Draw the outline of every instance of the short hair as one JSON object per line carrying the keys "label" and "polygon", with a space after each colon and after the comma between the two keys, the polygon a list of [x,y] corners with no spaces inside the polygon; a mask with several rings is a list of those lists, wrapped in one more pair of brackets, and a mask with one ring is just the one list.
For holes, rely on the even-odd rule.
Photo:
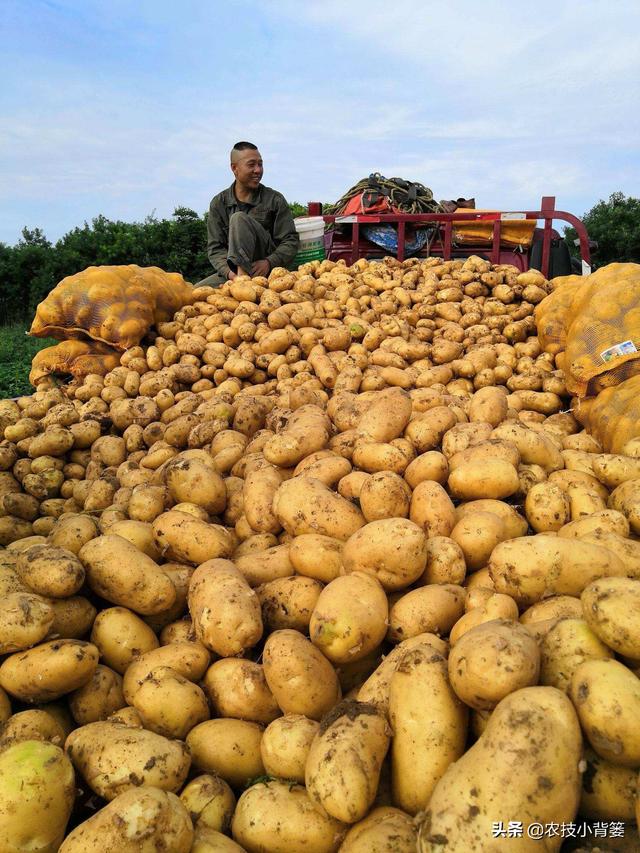
{"label": "short hair", "polygon": [[258,150],[256,145],[250,142],[246,141],[239,141],[234,144],[233,150],[240,151],[249,149],[254,150]]}

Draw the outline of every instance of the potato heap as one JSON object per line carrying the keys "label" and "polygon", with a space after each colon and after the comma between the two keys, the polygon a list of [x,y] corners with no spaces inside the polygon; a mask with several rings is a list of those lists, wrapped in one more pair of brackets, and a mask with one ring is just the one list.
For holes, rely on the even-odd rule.
{"label": "potato heap", "polygon": [[[473,258],[463,261],[322,262],[194,292],[194,301],[158,327],[152,345],[129,349],[112,372],[1,404],[0,633],[0,833],[11,851],[122,851],[327,853],[499,851],[506,845],[494,826],[522,822],[518,850],[540,849],[528,826],[586,820],[635,821],[640,741],[640,441],[608,455],[563,407],[567,405],[563,375],[535,338],[534,308],[553,288],[541,275]],[[560,834],[545,838],[545,850],[559,850]]]}

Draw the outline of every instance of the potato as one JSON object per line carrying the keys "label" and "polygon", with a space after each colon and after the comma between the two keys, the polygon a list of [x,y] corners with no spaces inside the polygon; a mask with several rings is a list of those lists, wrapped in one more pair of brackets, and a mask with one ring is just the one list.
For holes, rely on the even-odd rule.
{"label": "potato", "polygon": [[267,440],[263,450],[265,459],[273,465],[283,467],[292,467],[311,454],[325,447],[330,436],[331,425],[327,416],[321,408],[311,403],[297,408],[289,418],[283,430]]}
{"label": "potato", "polygon": [[351,503],[332,491],[319,480],[303,476],[298,476],[282,483],[278,489],[273,500],[273,509],[285,530],[293,536],[314,533],[332,537],[344,541],[365,524],[365,519],[357,508]]}
{"label": "potato", "polygon": [[29,650],[15,653],[6,658],[0,667],[0,685],[11,695],[25,702],[31,703],[52,701],[83,686],[90,680],[98,663],[99,652],[95,645],[83,641],[62,639],[42,643]]}
{"label": "potato", "polygon": [[482,498],[500,499],[511,496],[518,491],[519,485],[517,470],[511,463],[499,460],[464,463],[451,472],[448,481],[449,490],[452,497],[464,500],[474,500]]}
{"label": "potato", "polygon": [[372,810],[364,819],[353,825],[345,837],[340,848],[341,853],[386,853],[393,850],[397,853],[413,853],[417,848],[417,834],[411,818],[404,812],[399,809],[387,806],[381,806]]}
{"label": "potato", "polygon": [[602,533],[613,533],[625,538],[630,535],[629,523],[623,514],[615,510],[603,509],[568,523],[558,530],[558,535],[562,537],[580,539],[591,533],[597,534]]}
{"label": "potato", "polygon": [[73,808],[75,796],[75,785],[73,769],[70,762],[60,747],[40,741],[29,740],[11,744],[0,752],[0,835],[5,853],[20,853],[27,850],[42,853],[55,853],[62,843],[67,823]]}
{"label": "potato", "polygon": [[243,486],[243,504],[249,525],[257,532],[268,533],[277,533],[283,528],[273,508],[274,497],[283,480],[281,472],[273,465],[264,464],[247,473]]}
{"label": "potato", "polygon": [[329,660],[337,665],[361,659],[367,655],[381,643],[386,634],[388,615],[388,604],[384,589],[376,578],[366,573],[355,571],[329,583],[319,595],[309,623],[309,635],[311,640]]}
{"label": "potato", "polygon": [[241,556],[233,555],[236,567],[252,588],[278,579],[290,577],[294,574],[294,568],[289,558],[290,548],[288,542],[274,547]]}
{"label": "potato", "polygon": [[319,729],[319,722],[298,714],[286,714],[270,723],[264,731],[260,746],[262,759],[266,774],[283,779],[291,779],[303,784],[305,779],[305,768],[308,754],[313,740]]}
{"label": "potato", "polygon": [[159,515],[153,523],[153,531],[156,544],[165,558],[199,565],[209,560],[221,557],[229,557],[233,551],[233,541],[226,528],[216,524],[209,524],[182,512],[170,511]]}
{"label": "potato", "polygon": [[629,522],[632,532],[637,536],[640,532],[640,478],[625,481],[612,492],[608,500],[608,507],[623,513]]}
{"label": "potato", "polygon": [[564,618],[551,627],[540,643],[541,661],[540,682],[568,692],[572,676],[577,667],[586,660],[608,659],[613,657],[613,653],[599,639],[584,620],[579,618]]}
{"label": "potato", "polygon": [[188,812],[177,796],[154,787],[143,787],[125,791],[90,818],[78,826],[68,835],[60,849],[61,853],[88,853],[99,849],[118,851],[122,853],[151,853],[163,847],[173,853],[191,853],[194,833]]}
{"label": "potato", "polygon": [[12,713],[11,705],[10,700],[8,696],[4,690],[0,686],[0,724],[4,723],[11,717]]}
{"label": "potato", "polygon": [[122,686],[122,677],[117,673],[104,665],[98,665],[90,681],[69,696],[69,706],[75,721],[79,726],[106,719],[119,710],[126,706]]}
{"label": "potato", "polygon": [[210,656],[206,648],[200,642],[175,642],[158,647],[136,657],[128,667],[124,675],[123,684],[123,690],[125,698],[129,704],[133,704],[136,692],[150,673],[157,667],[169,667],[183,677],[193,682],[198,682],[206,671],[210,663]]}
{"label": "potato", "polygon": [[8,515],[0,518],[0,546],[6,546],[12,543],[32,535],[32,523],[16,517]]}
{"label": "potato", "polygon": [[322,722],[309,750],[305,771],[305,783],[309,798],[330,816],[346,823],[355,823],[367,814],[376,796],[381,768],[390,743],[390,730],[384,715],[373,705],[345,700],[337,705]]}
{"label": "potato", "polygon": [[467,733],[468,710],[454,693],[449,682],[446,658],[437,652],[428,643],[415,647],[404,654],[391,678],[389,693],[389,717],[394,735],[391,748],[391,766],[393,799],[405,812],[414,815],[426,807],[436,784],[450,764],[460,758],[464,751]]}
{"label": "potato", "polygon": [[155,634],[144,621],[131,611],[123,607],[113,607],[100,612],[94,622],[90,640],[98,647],[101,657],[111,669],[122,675],[135,657],[158,647],[159,643]]}
{"label": "potato", "polygon": [[229,560],[210,560],[199,566],[192,576],[189,591],[189,607],[197,639],[208,649],[224,657],[240,654],[255,645],[262,637],[263,627],[260,604],[257,594],[250,587],[242,575]]}
{"label": "potato", "polygon": [[213,714],[218,717],[233,717],[267,725],[280,716],[281,712],[267,684],[262,666],[252,661],[235,658],[225,658],[212,664],[207,671],[202,682],[202,686],[211,705]]}
{"label": "potato", "polygon": [[446,406],[438,406],[412,418],[405,430],[404,435],[413,445],[419,454],[436,449],[441,446],[443,436],[451,428],[456,425],[457,419],[453,411]]}
{"label": "potato", "polygon": [[580,599],[573,596],[563,595],[552,596],[534,604],[522,613],[520,620],[522,624],[531,625],[536,622],[540,622],[549,620],[569,618],[572,619],[582,619],[583,615],[582,606]]}
{"label": "potato", "polygon": [[267,850],[271,853],[334,853],[338,848],[345,829],[340,822],[318,811],[314,806],[304,786],[294,785],[276,779],[265,783],[258,783],[247,789],[238,800],[232,823],[233,838],[246,850]]}
{"label": "potato", "polygon": [[65,598],[75,594],[82,587],[85,577],[85,572],[81,563],[73,553],[53,545],[35,545],[20,553],[16,565],[17,571],[23,583],[35,592],[48,597],[57,598]]}
{"label": "potato", "polygon": [[264,774],[260,751],[262,728],[254,722],[225,718],[205,721],[191,729],[186,738],[186,743],[191,754],[194,768],[202,772],[216,774],[233,787],[242,788],[252,779]]}
{"label": "potato", "polygon": [[592,460],[593,471],[598,480],[609,489],[613,490],[626,481],[640,478],[640,460],[636,458],[632,458],[628,456],[612,454],[599,454]]}
{"label": "potato", "polygon": [[[564,694],[550,687],[532,687],[519,690],[504,699],[492,714],[483,733],[478,740],[460,759],[450,766],[436,786],[420,824],[418,849],[424,851],[435,850],[440,838],[454,838],[458,849],[474,853],[485,853],[495,821],[508,826],[510,815],[517,814],[526,839],[529,825],[553,822],[569,822],[574,819],[580,797],[580,775],[578,767],[581,758],[582,738],[574,709]],[[559,836],[545,839],[548,851],[558,851],[563,839]],[[521,784],[512,784],[516,776]],[[477,807],[470,810],[469,803]]]}
{"label": "potato", "polygon": [[486,599],[485,603],[470,609],[456,621],[450,632],[449,639],[452,646],[459,640],[462,635],[477,625],[499,619],[518,621],[518,608],[514,600],[509,596],[497,594],[490,594]]}
{"label": "potato", "polygon": [[450,538],[457,543],[463,553],[467,569],[471,571],[477,570],[486,566],[495,546],[509,537],[501,518],[490,512],[479,512],[467,512],[456,524],[450,534]]}
{"label": "potato", "polygon": [[508,694],[520,689],[537,683],[540,671],[540,652],[534,639],[527,629],[516,622],[504,619],[500,619],[489,622],[481,623],[464,634],[458,640],[451,651],[448,662],[451,685],[458,697],[469,706],[478,710],[491,710]]}
{"label": "potato", "polygon": [[256,590],[261,604],[263,621],[269,631],[290,628],[304,633],[308,632],[311,616],[323,588],[320,582],[311,578],[297,576],[276,579],[260,586]]}
{"label": "potato", "polygon": [[640,660],[640,580],[636,580],[618,577],[596,579],[584,589],[581,595],[584,617],[591,630],[611,649],[621,655]]}
{"label": "potato", "polygon": [[47,601],[35,594],[17,592],[4,596],[0,600],[0,655],[24,650],[34,646],[46,637],[54,623],[54,611]]}
{"label": "potato", "polygon": [[198,459],[190,458],[182,459],[180,455],[171,461],[167,468],[166,482],[170,495],[176,503],[187,501],[201,507],[211,515],[217,515],[225,510],[227,499],[226,489],[223,479],[213,466],[212,462],[206,464]]}
{"label": "potato", "polygon": [[141,682],[133,697],[133,705],[139,713],[145,728],[169,738],[184,739],[193,727],[209,718],[209,709],[205,695],[199,687],[169,667],[161,666],[152,669]]}
{"label": "potato", "polygon": [[442,536],[434,536],[427,539],[427,563],[422,575],[417,582],[424,585],[442,583],[461,584],[464,580],[466,573],[466,564],[463,552],[459,545],[450,538]]}
{"label": "potato", "polygon": [[449,467],[451,472],[465,464],[486,461],[500,461],[507,462],[517,468],[520,462],[520,455],[515,445],[508,441],[494,438],[481,442],[453,455],[449,460]]}
{"label": "potato", "polygon": [[579,810],[579,814],[591,820],[622,821],[628,822],[635,820],[635,804],[637,793],[637,770],[617,765],[602,759],[588,748],[585,752],[586,769],[582,778],[582,793]]}
{"label": "potato", "polygon": [[186,785],[180,795],[180,799],[188,811],[195,828],[207,828],[215,831],[226,832],[230,829],[231,820],[236,803],[236,799],[231,789],[224,780],[214,774],[203,774],[195,778]]}
{"label": "potato", "polygon": [[420,634],[430,633],[445,637],[464,611],[465,590],[461,587],[451,584],[429,584],[406,593],[396,600],[390,608],[388,622],[388,638],[393,642],[399,642]]}
{"label": "potato", "polygon": [[411,499],[409,518],[423,529],[429,538],[436,536],[449,536],[455,524],[455,509],[444,488],[438,483],[430,481],[424,481],[415,486]]}
{"label": "potato", "polygon": [[434,634],[427,633],[417,635],[401,642],[387,655],[360,688],[357,695],[358,701],[374,704],[386,713],[388,709],[389,695],[389,687],[393,674],[407,652],[416,647],[427,644],[436,652],[445,656],[448,652],[448,644]]}
{"label": "potato", "polygon": [[576,709],[583,730],[592,748],[600,757],[617,765],[633,768],[640,768],[640,732],[637,725],[638,715],[640,711],[640,679],[619,661],[590,659],[576,667],[570,680],[569,695]]}
{"label": "potato", "polygon": [[409,513],[411,491],[406,483],[399,475],[392,472],[379,472],[369,476],[363,485],[359,495],[360,507],[365,518],[368,522],[384,518],[399,517],[407,517]]}
{"label": "potato", "polygon": [[301,714],[315,720],[320,720],[340,699],[340,687],[335,669],[320,650],[301,634],[292,630],[280,630],[272,633],[264,643],[263,658],[264,674],[268,685],[278,705],[285,714]]}
{"label": "potato", "polygon": [[180,790],[186,779],[191,762],[188,749],[182,741],[170,740],[146,729],[133,728],[107,721],[101,721],[88,724],[74,730],[67,739],[65,749],[75,767],[95,793],[109,801],[126,791],[141,785],[154,787],[173,792]]}
{"label": "potato", "polygon": [[160,560],[160,553],[155,543],[152,528],[149,523],[135,520],[125,519],[126,520],[117,521],[109,526],[109,534],[120,536],[128,541],[132,544],[140,551],[156,562]]}
{"label": "potato", "polygon": [[289,558],[297,573],[301,575],[315,579],[324,583],[329,583],[341,574],[342,568],[342,552],[344,544],[341,540],[328,536],[310,533],[295,536],[290,546]]}
{"label": "potato", "polygon": [[358,436],[370,442],[389,442],[401,436],[410,419],[412,410],[411,398],[405,391],[398,389],[386,389],[377,395],[373,404],[367,407],[358,421],[357,426]]}
{"label": "potato", "polygon": [[558,531],[571,519],[571,508],[569,496],[558,486],[550,482],[535,484],[526,494],[525,509],[527,520],[536,533],[541,532]]}
{"label": "potato", "polygon": [[95,521],[87,515],[73,515],[59,519],[49,535],[48,540],[52,545],[69,551],[77,555],[84,544],[85,544],[99,534]]}
{"label": "potato", "polygon": [[624,573],[615,572],[616,577],[618,574],[635,579],[640,579],[640,543],[634,539],[625,537],[616,533],[612,533],[605,531],[593,531],[582,536],[582,541],[588,543],[603,547],[617,556],[622,562],[624,566]]}
{"label": "potato", "polygon": [[508,441],[515,445],[520,455],[522,463],[526,465],[539,465],[546,471],[550,473],[565,467],[563,454],[554,443],[551,437],[536,431],[514,421],[505,421],[493,430],[491,438],[499,438]]}
{"label": "potato", "polygon": [[447,458],[444,454],[435,450],[431,450],[424,453],[416,457],[407,467],[404,473],[404,478],[410,487],[414,490],[422,481],[434,481],[442,485],[446,483],[449,473],[449,468]]}
{"label": "potato", "polygon": [[501,543],[494,549],[489,564],[489,571],[497,592],[510,595],[522,606],[528,606],[550,595],[569,595],[578,596],[591,581],[604,576],[625,576],[625,568],[621,560],[612,552],[605,548],[581,541],[565,539],[549,534],[538,534],[531,537],[524,537]]}
{"label": "potato", "polygon": [[11,743],[19,741],[47,741],[63,748],[67,733],[53,715],[43,710],[32,709],[13,714],[2,727],[0,744],[3,749]]}
{"label": "potato", "polygon": [[73,447],[74,441],[74,436],[69,430],[59,427],[51,427],[44,432],[34,437],[29,446],[28,456],[32,459],[43,456],[48,456],[59,457],[63,456]]}
{"label": "potato", "polygon": [[468,411],[469,421],[474,422],[489,423],[495,427],[507,418],[508,405],[507,400],[507,390],[502,386],[495,386],[482,388],[475,392],[471,398]]}
{"label": "potato", "polygon": [[196,825],[195,830],[194,841],[189,853],[247,853],[244,849],[230,838],[228,836],[204,826]]}
{"label": "potato", "polygon": [[426,566],[426,546],[427,538],[420,526],[407,519],[382,519],[368,524],[353,534],[345,544],[343,552],[343,565],[346,573],[361,572],[375,576],[386,591],[393,591],[407,587],[421,576]]}
{"label": "potato", "polygon": [[151,558],[144,554],[128,541],[119,536],[108,534],[91,540],[83,546],[78,555],[86,570],[88,583],[92,590],[106,600],[115,604],[125,606],[143,615],[149,615],[161,612],[171,606],[175,600],[176,594],[175,589],[171,581]]}

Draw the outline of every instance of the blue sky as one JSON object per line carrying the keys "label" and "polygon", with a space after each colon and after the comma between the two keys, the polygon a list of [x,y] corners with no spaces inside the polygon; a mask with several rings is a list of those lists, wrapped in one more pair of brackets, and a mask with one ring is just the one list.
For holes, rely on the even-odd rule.
{"label": "blue sky", "polygon": [[203,0],[2,0],[0,24],[0,241],[15,243],[23,226],[42,228],[51,240],[100,213],[114,219],[139,220],[151,212],[168,217],[179,204],[204,213],[212,195],[231,182],[227,152],[238,138],[258,143],[265,161],[265,183],[282,191],[289,200],[334,200],[354,182],[374,170],[430,185],[438,199],[474,195],[479,207],[535,208],[543,194],[557,195],[558,207],[580,214],[616,190],[640,196],[640,49],[640,4],[635,0],[524,3],[456,0],[343,0],[305,1]]}

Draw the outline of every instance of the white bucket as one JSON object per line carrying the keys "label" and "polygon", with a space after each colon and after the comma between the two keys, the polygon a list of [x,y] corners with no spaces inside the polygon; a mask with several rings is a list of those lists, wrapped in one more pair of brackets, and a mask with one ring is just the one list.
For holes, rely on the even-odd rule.
{"label": "white bucket", "polygon": [[305,263],[318,260],[324,260],[325,256],[324,243],[324,220],[322,216],[314,217],[301,217],[294,219],[296,230],[300,238],[300,242],[298,252],[294,260],[293,264],[295,268]]}

